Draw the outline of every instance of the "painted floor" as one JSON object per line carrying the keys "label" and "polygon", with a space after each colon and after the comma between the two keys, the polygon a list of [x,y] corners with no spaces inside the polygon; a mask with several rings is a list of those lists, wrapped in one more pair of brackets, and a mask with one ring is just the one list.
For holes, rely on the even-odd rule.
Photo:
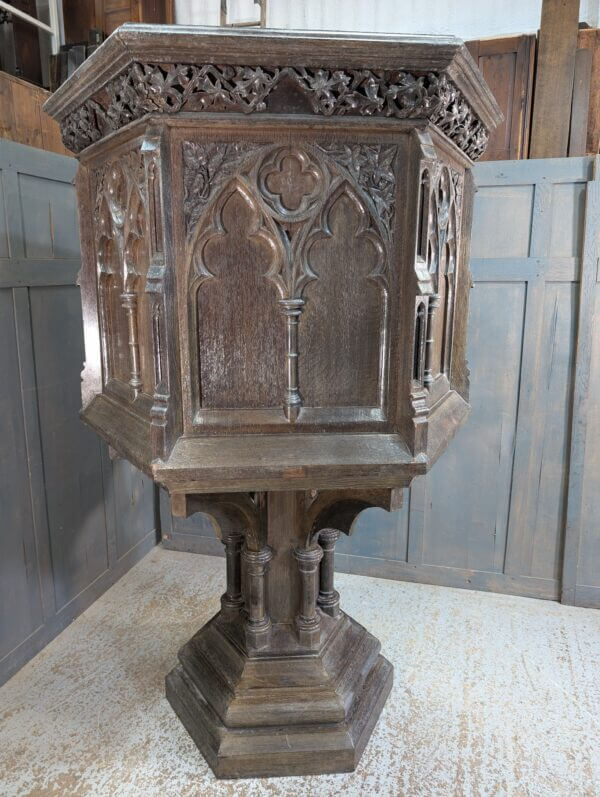
{"label": "painted floor", "polygon": [[164,676],[175,663],[177,648],[218,609],[224,582],[224,559],[155,549],[0,690],[0,796],[33,795],[187,796],[360,795],[581,795],[600,796],[600,612],[529,599],[345,575],[336,577],[343,608],[381,639],[383,652],[395,666],[395,687],[355,774],[217,782],[164,698]]}

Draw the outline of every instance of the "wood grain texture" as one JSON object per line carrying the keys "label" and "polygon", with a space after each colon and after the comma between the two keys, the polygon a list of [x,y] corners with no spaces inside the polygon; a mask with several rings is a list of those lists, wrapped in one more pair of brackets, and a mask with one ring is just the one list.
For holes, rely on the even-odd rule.
{"label": "wood grain texture", "polygon": [[585,30],[580,30],[578,34],[577,47],[589,49],[592,54],[592,61],[587,130],[586,153],[592,155],[598,154],[600,150],[600,28]]}
{"label": "wood grain texture", "polygon": [[50,96],[49,92],[26,81],[0,71],[0,137],[63,155],[69,155],[61,140],[60,128],[56,121],[42,111],[41,106]]}
{"label": "wood grain texture", "polygon": [[529,158],[566,157],[568,146],[578,28],[579,10],[579,0],[543,0],[537,63]]}
{"label": "wood grain texture", "polygon": [[[593,482],[597,467],[597,447],[591,442],[598,439],[598,414],[593,407],[592,391],[598,384],[598,369],[592,366],[592,358],[598,347],[597,322],[600,248],[598,238],[598,227],[600,215],[600,166],[597,156],[594,160],[594,179],[588,183],[585,213],[585,227],[579,292],[572,422],[570,448],[570,469],[566,515],[565,545],[562,576],[562,600],[567,603],[581,602],[585,605],[598,605],[598,562],[599,548],[597,531],[592,520],[595,504]],[[585,586],[594,588],[586,593]],[[578,598],[579,588],[583,594]]]}
{"label": "wood grain texture", "polygon": [[536,50],[536,35],[523,35],[465,42],[468,48],[496,99],[505,118],[491,135],[486,151],[480,160],[522,159],[528,156],[533,94],[533,84]]}
{"label": "wood grain texture", "polygon": [[590,90],[592,78],[593,51],[585,48],[578,48],[576,52],[574,74],[574,80],[568,152],[569,156],[585,155],[587,148],[588,122],[590,106]]}

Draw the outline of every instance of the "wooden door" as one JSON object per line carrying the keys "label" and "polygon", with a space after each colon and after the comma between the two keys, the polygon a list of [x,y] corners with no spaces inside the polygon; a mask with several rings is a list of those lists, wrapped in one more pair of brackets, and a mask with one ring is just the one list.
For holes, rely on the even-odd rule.
{"label": "wooden door", "polygon": [[536,39],[535,34],[510,37],[471,41],[466,44],[494,95],[504,115],[504,121],[492,134],[486,151],[480,160],[483,161],[527,158],[531,112]]}

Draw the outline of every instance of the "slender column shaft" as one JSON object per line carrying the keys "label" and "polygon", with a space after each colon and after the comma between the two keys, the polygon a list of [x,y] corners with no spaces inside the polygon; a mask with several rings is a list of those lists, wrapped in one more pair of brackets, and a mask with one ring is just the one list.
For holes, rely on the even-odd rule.
{"label": "slender column shaft", "polygon": [[424,386],[429,388],[433,381],[432,369],[434,340],[433,335],[433,325],[435,310],[438,306],[440,298],[438,294],[433,294],[429,300],[427,318],[427,335],[425,347],[425,361]]}
{"label": "slender column shaft", "polygon": [[303,309],[304,301],[300,299],[291,299],[289,300],[281,300],[282,311],[286,319],[287,347],[286,353],[287,361],[287,383],[286,394],[284,398],[284,410],[288,420],[294,422],[298,416],[303,402],[299,391],[298,372],[298,331],[299,319]]}
{"label": "slender column shaft", "polygon": [[310,647],[317,647],[320,639],[320,620],[317,609],[318,570],[323,554],[322,548],[318,546],[310,549],[296,548],[294,552],[301,575],[302,583],[300,607],[300,611],[296,618],[296,626],[300,643]]}
{"label": "slender column shaft", "polygon": [[323,529],[319,535],[319,542],[323,551],[323,557],[320,568],[320,575],[319,592],[317,601],[320,608],[330,616],[335,617],[339,616],[339,609],[340,597],[338,592],[334,588],[334,559],[335,545],[341,533],[335,529]]}
{"label": "slender column shaft", "polygon": [[129,385],[136,391],[140,390],[142,386],[140,367],[139,342],[138,337],[137,308],[137,293],[128,291],[121,294],[122,306],[126,311],[128,327],[128,341],[130,356],[130,376]]}
{"label": "slender column shaft", "polygon": [[227,582],[226,591],[221,599],[221,603],[223,610],[235,613],[239,611],[243,606],[244,602],[241,587],[241,552],[243,544],[243,535],[237,532],[233,532],[224,540],[226,559],[226,574]]}
{"label": "slender column shaft", "polygon": [[245,546],[241,554],[245,566],[246,584],[245,607],[247,615],[246,628],[246,637],[248,644],[256,648],[264,647],[268,642],[271,627],[271,623],[266,604],[266,575],[272,556],[272,550],[268,546],[258,551],[250,551]]}

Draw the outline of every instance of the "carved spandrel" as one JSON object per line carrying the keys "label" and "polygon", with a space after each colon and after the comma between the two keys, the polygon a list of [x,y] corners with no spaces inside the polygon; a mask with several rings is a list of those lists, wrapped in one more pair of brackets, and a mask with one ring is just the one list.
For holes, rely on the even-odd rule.
{"label": "carved spandrel", "polygon": [[184,211],[186,234],[189,238],[203,212],[219,187],[224,185],[228,178],[237,173],[247,157],[259,149],[262,145],[246,142],[209,142],[183,141],[182,146],[184,173]]}
{"label": "carved spandrel", "polygon": [[394,164],[398,149],[397,145],[365,144],[347,144],[332,143],[324,145],[318,145],[321,150],[347,173],[352,179],[367,195],[372,202],[377,217],[383,225],[388,235],[392,236],[395,207],[396,182]]}

